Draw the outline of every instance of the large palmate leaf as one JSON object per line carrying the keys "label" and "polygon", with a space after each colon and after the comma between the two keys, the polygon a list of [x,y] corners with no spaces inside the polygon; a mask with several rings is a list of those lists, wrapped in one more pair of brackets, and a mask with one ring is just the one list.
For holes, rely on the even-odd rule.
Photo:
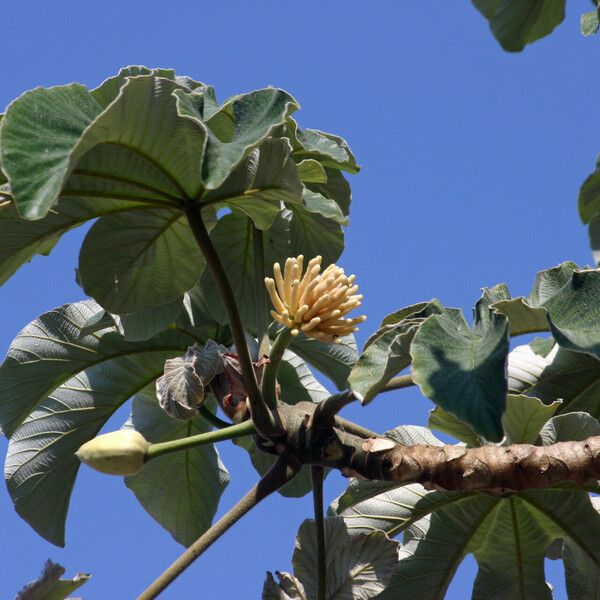
{"label": "large palmate leaf", "polygon": [[364,404],[369,403],[394,375],[409,365],[411,361],[410,346],[416,332],[423,321],[432,314],[441,314],[443,309],[437,300],[433,300],[408,307],[388,316],[377,331],[369,338],[361,355],[353,368],[349,378],[350,388],[362,395]]}
{"label": "large palmate leaf", "polygon": [[503,445],[509,445],[513,443],[534,443],[543,426],[554,414],[563,402],[557,400],[547,405],[537,398],[524,395],[508,394],[506,409],[502,418],[503,429],[506,437]]}
{"label": "large palmate leaf", "polygon": [[[326,564],[325,599],[330,600],[365,600],[373,598],[383,590],[395,569],[397,558],[397,544],[378,531],[349,536],[343,519],[329,517],[325,522],[325,558]],[[301,524],[296,540],[292,561],[295,577],[285,573],[277,573],[280,580],[278,587],[269,572],[262,595],[263,600],[294,598],[301,600],[312,600],[316,599],[317,585],[315,559],[317,551],[316,544],[316,533],[314,521],[306,520]]]}
{"label": "large palmate leaf", "polygon": [[515,52],[521,51],[527,45],[549,34],[563,21],[565,13],[565,0],[553,0],[549,2],[544,0],[472,0],[474,5],[484,16],[488,21],[493,34],[505,50]]}
{"label": "large palmate leaf", "polygon": [[502,437],[501,418],[505,408],[507,387],[505,368],[509,345],[508,338],[508,320],[504,315],[493,314],[481,299],[475,308],[475,323],[472,330],[460,312],[455,310],[446,310],[441,314],[435,314],[426,319],[415,333],[411,348],[413,363],[413,377],[423,393],[446,411],[455,415],[468,424],[478,433],[492,441],[499,441]]}
{"label": "large palmate leaf", "polygon": [[[427,492],[419,484],[400,487],[390,483],[360,482],[355,481],[332,507],[333,511],[342,516],[354,531],[384,530],[389,536],[405,531],[398,568],[389,586],[379,598],[399,600],[416,598],[441,600],[462,558],[471,551],[480,565],[472,597],[480,599],[486,598],[551,599],[550,589],[545,582],[543,566],[546,548],[554,539],[563,538],[572,541],[596,568],[600,563],[600,542],[596,533],[600,521],[587,492],[556,487],[527,491],[504,498],[491,495],[439,491]],[[552,424],[573,415],[552,418],[544,427],[554,435],[542,435],[545,444],[574,438],[572,428],[562,428]],[[522,438],[531,439],[535,427],[522,429]]]}
{"label": "large palmate leaf", "polygon": [[[149,461],[138,474],[124,478],[127,486],[135,493],[137,499],[153,518],[172,534],[175,540],[187,547],[210,527],[222,493],[229,480],[229,476],[213,444],[194,447],[184,451],[168,454]],[[159,443],[210,431],[210,426],[199,417],[184,422],[167,416],[158,403],[153,385],[139,393],[133,400],[131,417],[124,427],[131,427],[138,431],[151,443]]]}
{"label": "large palmate leaf", "polygon": [[94,437],[114,411],[124,402],[158,377],[162,372],[165,360],[181,354],[189,345],[189,337],[171,329],[145,342],[135,343],[127,342],[112,327],[91,333],[81,333],[87,322],[97,315],[99,308],[94,302],[87,301],[58,308],[43,315],[24,329],[10,347],[7,359],[0,369],[0,420],[4,433],[11,436],[5,466],[7,485],[17,511],[41,536],[58,545],[64,545],[64,524],[70,496],[80,463],[74,453],[84,443]]}
{"label": "large palmate leaf", "polygon": [[178,210],[166,209],[149,209],[105,216],[98,220],[88,233],[82,246],[79,265],[79,274],[84,290],[111,313],[130,313],[148,307],[171,302],[193,287],[203,271],[205,263],[184,215]]}

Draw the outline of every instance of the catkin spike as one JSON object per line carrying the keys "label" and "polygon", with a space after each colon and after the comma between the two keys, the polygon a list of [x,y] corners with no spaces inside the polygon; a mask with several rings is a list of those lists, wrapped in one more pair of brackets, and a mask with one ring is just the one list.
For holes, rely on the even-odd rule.
{"label": "catkin spike", "polygon": [[326,341],[334,341],[357,330],[356,325],[364,321],[366,317],[346,318],[347,313],[360,306],[363,296],[357,293],[358,287],[355,283],[355,275],[346,276],[344,270],[335,264],[330,264],[321,272],[322,256],[317,256],[308,261],[304,271],[304,257],[301,255],[296,258],[287,258],[283,270],[278,262],[273,266],[273,278],[265,277],[265,284],[274,308],[270,313],[276,322],[290,329],[291,335],[297,335],[301,331],[309,337]]}

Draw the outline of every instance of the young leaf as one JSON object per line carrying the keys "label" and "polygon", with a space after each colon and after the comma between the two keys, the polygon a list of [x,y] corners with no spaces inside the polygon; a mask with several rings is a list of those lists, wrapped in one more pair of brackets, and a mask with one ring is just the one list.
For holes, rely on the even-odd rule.
{"label": "young leaf", "polygon": [[502,423],[506,438],[504,445],[509,445],[515,443],[534,443],[543,426],[553,415],[563,402],[556,400],[552,404],[546,405],[538,398],[521,395],[507,394],[507,406],[502,418]]}
{"label": "young leaf", "polygon": [[[189,546],[210,527],[222,494],[229,481],[229,474],[212,443],[155,458],[147,463],[137,475],[125,477],[125,482],[148,513],[163,527],[169,531],[175,540],[185,546]],[[198,417],[186,422],[167,417],[159,406],[152,385],[136,395],[133,401],[131,415],[124,427],[130,427],[138,431],[151,443],[164,442],[203,433],[212,429],[207,423]]]}

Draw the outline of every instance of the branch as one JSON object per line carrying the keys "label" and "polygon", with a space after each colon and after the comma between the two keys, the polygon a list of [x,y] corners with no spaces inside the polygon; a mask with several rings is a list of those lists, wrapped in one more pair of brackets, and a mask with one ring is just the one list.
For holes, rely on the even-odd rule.
{"label": "branch", "polygon": [[266,475],[233,507],[195,542],[136,599],[139,600],[151,600],[155,598],[163,591],[208,548],[242,517],[261,501],[293,478],[299,470],[299,466],[290,466],[283,457],[280,457]]}
{"label": "branch", "polygon": [[247,436],[256,433],[256,428],[254,424],[250,419],[241,423],[222,428],[212,431],[196,435],[160,443],[151,444],[146,454],[145,462],[159,456],[191,448],[197,446],[230,439]]}
{"label": "branch", "polygon": [[316,600],[326,600],[326,554],[325,535],[323,511],[323,490],[324,468],[319,465],[311,465],[311,476],[313,491],[313,499],[317,548],[317,554],[315,558],[317,570],[317,593]]}
{"label": "branch", "polygon": [[272,415],[264,401],[260,392],[249,352],[241,319],[230,282],[207,231],[201,216],[201,206],[197,204],[191,204],[186,207],[186,215],[191,229],[216,283],[227,314],[229,323],[245,382],[251,412],[258,430],[265,435],[274,434],[278,429]]}
{"label": "branch", "polygon": [[400,446],[388,438],[364,439],[338,430],[328,441],[327,454],[323,454],[323,465],[341,469],[346,475],[358,475],[371,480],[395,481],[402,484],[421,483],[426,487],[450,490],[477,491],[488,491],[500,494],[545,487],[564,482],[571,482],[581,485],[587,481],[600,479],[600,436],[591,437],[583,441],[560,442],[547,446],[535,446],[527,444],[516,444],[504,447],[490,446],[469,449],[458,446],[432,446],[428,445]]}

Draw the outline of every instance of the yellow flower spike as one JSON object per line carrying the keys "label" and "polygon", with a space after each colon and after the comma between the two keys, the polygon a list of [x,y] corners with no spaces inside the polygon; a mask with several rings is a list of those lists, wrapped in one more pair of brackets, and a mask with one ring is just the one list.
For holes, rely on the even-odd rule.
{"label": "yellow flower spike", "polygon": [[362,295],[357,294],[358,287],[355,283],[355,275],[346,276],[345,271],[334,263],[321,270],[322,256],[313,257],[305,266],[304,257],[301,255],[296,258],[288,258],[283,268],[276,262],[273,268],[273,278],[265,278],[265,284],[275,310],[271,311],[273,318],[279,323],[290,329],[292,334],[296,335],[301,331],[306,335],[315,339],[331,342],[356,331],[358,324],[364,321],[367,317],[345,318],[348,313],[361,305]]}

